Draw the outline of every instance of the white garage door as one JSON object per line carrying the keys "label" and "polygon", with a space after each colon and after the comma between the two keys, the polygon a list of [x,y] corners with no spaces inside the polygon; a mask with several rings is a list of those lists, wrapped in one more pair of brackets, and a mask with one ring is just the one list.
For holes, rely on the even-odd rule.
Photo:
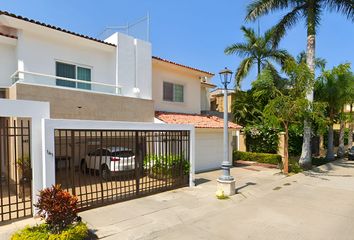
{"label": "white garage door", "polygon": [[[196,172],[205,171],[215,169],[220,169],[223,158],[223,133],[222,129],[200,129],[196,128],[196,134],[195,145],[196,149],[195,164],[195,168]],[[232,152],[231,141],[232,141],[231,137],[231,133],[229,133],[229,137],[230,145],[229,150],[230,148],[229,156],[231,161]]]}

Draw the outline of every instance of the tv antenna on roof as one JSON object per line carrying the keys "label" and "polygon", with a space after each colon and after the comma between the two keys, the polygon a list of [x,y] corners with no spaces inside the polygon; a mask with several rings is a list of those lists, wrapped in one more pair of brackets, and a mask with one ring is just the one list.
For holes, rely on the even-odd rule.
{"label": "tv antenna on roof", "polygon": [[[101,39],[103,39],[107,37],[114,32],[120,32],[136,37],[136,38],[140,38],[147,41],[150,41],[150,15],[149,13],[144,17],[139,19],[131,23],[129,23],[128,21],[126,25],[112,26],[107,27],[100,33],[96,36],[96,38]],[[141,34],[142,30],[139,35],[139,26],[141,29],[142,25],[144,29],[145,27],[145,33]],[[138,32],[135,31],[138,30]]]}

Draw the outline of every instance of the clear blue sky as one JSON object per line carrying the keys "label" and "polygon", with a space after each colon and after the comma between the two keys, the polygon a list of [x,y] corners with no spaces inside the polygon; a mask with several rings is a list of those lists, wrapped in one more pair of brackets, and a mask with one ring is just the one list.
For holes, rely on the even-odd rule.
{"label": "clear blue sky", "polygon": [[[1,0],[0,9],[31,18],[76,32],[96,37],[105,27],[113,25],[121,25],[145,16],[148,11],[151,17],[151,41],[153,45],[153,54],[174,61],[216,73],[221,69],[227,66],[233,70],[239,65],[240,58],[233,56],[227,56],[222,52],[226,46],[235,42],[243,41],[239,26],[244,25],[256,27],[256,24],[244,22],[246,6],[251,0],[169,0],[103,0],[97,1],[89,0],[58,0],[54,1],[44,0]],[[328,61],[328,68],[347,61],[354,62],[354,24],[339,14],[325,12],[318,32],[317,45],[317,56],[324,58]],[[287,49],[291,54],[296,55],[306,47],[306,32],[304,22],[300,22],[298,26],[289,32],[287,36],[282,40],[281,47]],[[261,31],[265,30],[273,25],[283,13],[277,13],[261,19]],[[256,74],[254,70],[242,84],[242,89],[248,89]],[[213,80],[216,85],[220,83],[218,75]]]}

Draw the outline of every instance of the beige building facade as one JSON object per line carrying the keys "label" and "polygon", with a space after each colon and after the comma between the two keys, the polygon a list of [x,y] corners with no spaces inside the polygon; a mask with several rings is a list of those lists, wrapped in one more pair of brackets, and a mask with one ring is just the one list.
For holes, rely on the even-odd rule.
{"label": "beige building facade", "polygon": [[[211,111],[224,112],[224,90],[219,88],[217,88],[210,92],[210,101]],[[232,103],[234,102],[235,98],[235,91],[230,89],[228,91],[228,108],[227,112],[230,113],[232,112]]]}

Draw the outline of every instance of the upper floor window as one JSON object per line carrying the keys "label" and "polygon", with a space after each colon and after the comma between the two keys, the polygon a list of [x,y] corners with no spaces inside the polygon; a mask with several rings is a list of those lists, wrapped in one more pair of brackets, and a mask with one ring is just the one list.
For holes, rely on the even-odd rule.
{"label": "upper floor window", "polygon": [[[91,82],[91,69],[86,67],[79,66],[60,62],[56,62],[56,76],[75,79],[84,81]],[[76,88],[91,90],[91,84],[89,83],[82,83],[71,81],[59,79],[56,80],[56,85],[58,86],[62,86]]]}
{"label": "upper floor window", "polygon": [[175,84],[167,82],[163,82],[163,100],[165,101],[180,102],[184,102],[184,87],[183,85]]}

